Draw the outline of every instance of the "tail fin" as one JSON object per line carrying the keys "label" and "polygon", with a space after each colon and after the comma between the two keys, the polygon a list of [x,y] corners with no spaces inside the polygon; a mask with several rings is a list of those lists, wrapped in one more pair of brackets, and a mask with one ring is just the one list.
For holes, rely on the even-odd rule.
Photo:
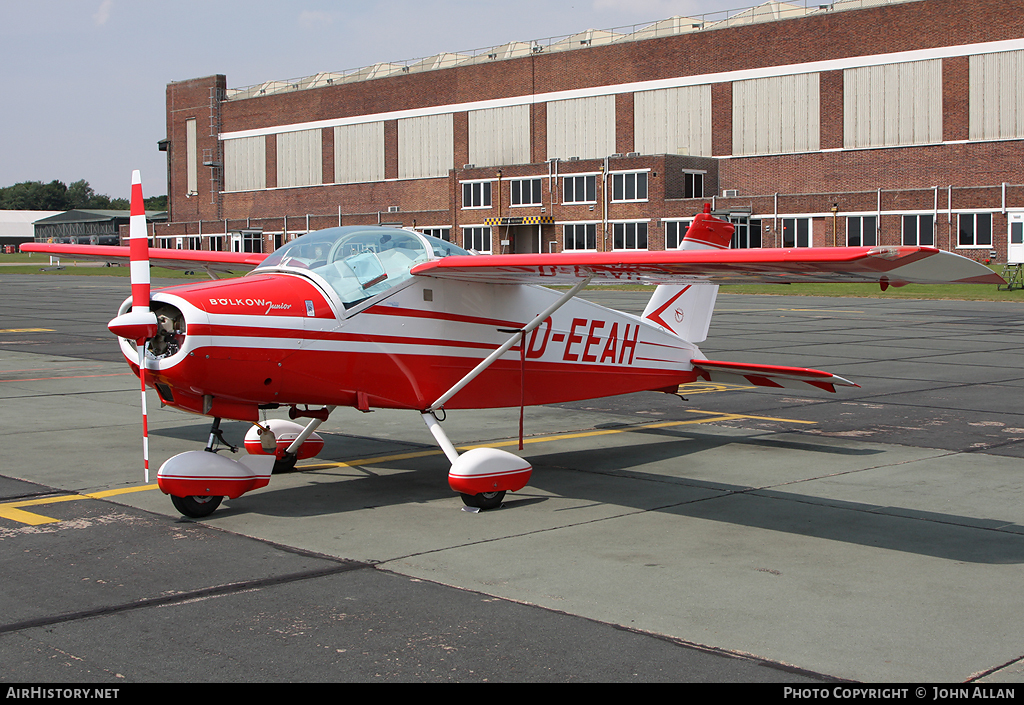
{"label": "tail fin", "polygon": [[[695,284],[691,285],[661,285],[657,287],[642,316],[689,342],[698,343],[706,339],[719,287],[711,284]],[[686,250],[729,249],[734,228],[732,224],[714,217],[710,212],[710,204],[705,204],[704,211],[696,216],[687,230],[679,249]]]}
{"label": "tail fin", "polygon": [[662,327],[683,339],[693,343],[699,343],[706,339],[719,287],[711,284],[692,284],[683,286],[659,285],[644,311],[642,317]]}

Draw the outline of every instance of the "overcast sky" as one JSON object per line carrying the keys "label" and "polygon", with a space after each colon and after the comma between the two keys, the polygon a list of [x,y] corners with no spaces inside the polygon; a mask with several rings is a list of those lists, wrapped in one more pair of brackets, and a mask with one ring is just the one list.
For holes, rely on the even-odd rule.
{"label": "overcast sky", "polygon": [[3,99],[0,117],[0,187],[23,181],[87,180],[98,193],[120,198],[129,196],[131,170],[141,169],[146,195],[161,195],[166,189],[164,154],[158,151],[156,142],[165,137],[165,87],[168,82],[224,73],[230,88],[330,71],[342,71],[381,62],[421,58],[445,51],[469,50],[517,40],[541,39],[594,28],[606,29],[683,15],[690,16],[759,4],[740,0],[304,0],[297,2],[255,0],[0,0],[0,66],[3,73]]}

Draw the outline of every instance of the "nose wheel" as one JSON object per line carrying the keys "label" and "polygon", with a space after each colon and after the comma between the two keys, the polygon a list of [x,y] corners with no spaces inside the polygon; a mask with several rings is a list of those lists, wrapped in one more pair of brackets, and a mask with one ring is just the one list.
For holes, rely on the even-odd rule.
{"label": "nose wheel", "polygon": [[202,518],[210,515],[216,510],[224,497],[218,496],[190,496],[180,497],[171,495],[171,499],[174,506],[179,512],[185,516],[192,518]]}

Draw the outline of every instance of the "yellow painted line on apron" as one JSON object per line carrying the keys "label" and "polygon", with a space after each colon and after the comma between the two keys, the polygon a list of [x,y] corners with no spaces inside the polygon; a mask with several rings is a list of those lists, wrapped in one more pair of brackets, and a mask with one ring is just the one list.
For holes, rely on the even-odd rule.
{"label": "yellow painted line on apron", "polygon": [[60,520],[21,510],[20,507],[37,506],[86,499],[99,499],[124,494],[149,490],[158,488],[157,484],[151,484],[137,487],[109,490],[92,493],[46,497],[29,500],[22,500],[8,503],[0,504],[0,517],[25,524],[36,525],[58,522]]}
{"label": "yellow painted line on apron", "polygon": [[[760,416],[743,414],[722,414],[722,418],[716,417],[708,420],[713,421],[722,420],[726,417],[730,418],[775,421],[804,424],[816,424],[817,422],[813,421],[775,417]],[[691,413],[705,413],[710,414],[719,412],[711,412],[696,410],[686,410]]]}
{"label": "yellow painted line on apron", "polygon": [[[679,421],[671,421],[641,424],[612,429],[603,429],[583,432],[560,434],[523,439],[524,445],[531,444],[609,435],[643,430],[748,418],[752,419],[811,424],[816,422],[809,421],[707,411],[687,410],[692,413],[709,414],[708,418]],[[310,470],[340,467],[355,467],[444,454],[440,449],[434,449],[345,461],[300,466],[300,470]],[[506,441],[457,447],[461,452],[478,448],[498,448],[518,445],[518,439]]]}
{"label": "yellow painted line on apron", "polygon": [[[638,424],[611,429],[598,429],[589,431],[525,438],[523,445],[611,435],[646,430],[742,419],[762,420],[804,424],[813,424],[817,422],[804,420],[697,410],[689,409],[688,413],[705,414],[706,418]],[[0,518],[30,525],[39,525],[58,522],[59,520],[22,510],[21,507],[38,506],[85,499],[100,499],[129,493],[153,490],[159,487],[155,484],[109,490],[90,493],[46,497],[0,504]],[[444,453],[439,449],[429,449],[353,460],[312,464],[299,466],[298,470],[312,470],[343,467],[356,467],[440,455]],[[499,448],[518,445],[518,439],[492,443],[461,446],[457,450],[465,451],[477,448]]]}

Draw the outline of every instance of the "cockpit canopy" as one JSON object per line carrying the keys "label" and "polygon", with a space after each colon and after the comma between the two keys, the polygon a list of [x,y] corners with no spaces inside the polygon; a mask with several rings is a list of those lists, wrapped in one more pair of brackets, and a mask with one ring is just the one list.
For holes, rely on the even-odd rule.
{"label": "cockpit canopy", "polygon": [[270,255],[253,271],[262,272],[270,270],[283,271],[310,272],[319,276],[335,291],[346,308],[351,308],[360,302],[390,289],[411,277],[410,271],[417,264],[449,255],[469,255],[467,251],[446,241],[407,230],[374,226],[346,226],[308,233],[283,246]]}

